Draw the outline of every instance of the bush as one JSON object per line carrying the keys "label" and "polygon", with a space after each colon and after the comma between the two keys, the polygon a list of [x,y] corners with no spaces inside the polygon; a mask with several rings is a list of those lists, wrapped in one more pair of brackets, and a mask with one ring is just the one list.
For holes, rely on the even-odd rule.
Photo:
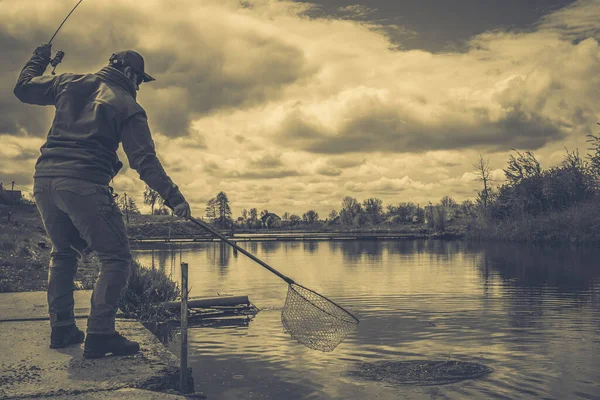
{"label": "bush", "polygon": [[175,300],[180,294],[180,290],[178,284],[170,280],[163,272],[146,268],[141,265],[137,262],[133,260],[131,273],[127,284],[122,293],[119,306],[126,315],[134,317],[138,319],[142,322],[159,322],[167,318],[170,315],[162,308],[162,303]]}

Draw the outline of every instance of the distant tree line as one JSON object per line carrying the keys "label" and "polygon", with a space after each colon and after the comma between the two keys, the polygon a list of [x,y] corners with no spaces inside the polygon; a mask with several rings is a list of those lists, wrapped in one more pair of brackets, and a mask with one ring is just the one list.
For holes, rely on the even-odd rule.
{"label": "distant tree line", "polygon": [[[498,186],[492,186],[490,161],[482,156],[473,165],[474,171],[482,184],[473,201],[469,199],[459,203],[449,196],[444,196],[435,204],[429,203],[423,206],[412,202],[402,202],[384,205],[381,199],[373,197],[361,201],[351,196],[342,197],[339,209],[333,209],[323,218],[312,208],[301,214],[286,212],[277,217],[266,209],[259,212],[257,208],[243,209],[240,216],[233,218],[229,200],[225,192],[221,191],[206,203],[205,219],[221,228],[236,227],[254,229],[284,226],[314,228],[336,225],[345,228],[389,227],[399,224],[420,224],[437,231],[445,230],[449,222],[457,219],[483,236],[490,236],[492,230],[503,238],[510,238],[509,229],[525,238],[523,231],[526,225],[532,235],[532,225],[539,224],[545,217],[547,232],[541,232],[541,237],[561,225],[565,229],[584,231],[600,240],[600,136],[588,135],[589,153],[585,156],[580,155],[578,150],[572,151],[566,150],[564,158],[559,166],[543,169],[532,151],[523,152],[513,149],[508,158],[507,166],[503,170],[506,180]],[[150,206],[152,214],[170,213],[157,193],[147,186],[144,195],[144,203]],[[117,200],[122,209],[127,209],[131,215],[140,212],[132,198]],[[577,226],[573,229],[574,220],[589,227]]]}

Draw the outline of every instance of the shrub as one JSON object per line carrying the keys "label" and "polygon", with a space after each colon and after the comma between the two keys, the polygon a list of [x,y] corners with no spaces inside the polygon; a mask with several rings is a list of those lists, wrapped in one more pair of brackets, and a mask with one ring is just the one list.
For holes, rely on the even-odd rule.
{"label": "shrub", "polygon": [[122,293],[119,306],[126,315],[135,317],[142,322],[159,322],[170,316],[162,307],[163,302],[175,300],[180,294],[180,290],[178,284],[170,280],[163,272],[146,268],[141,265],[137,262],[133,260],[131,273],[127,284]]}

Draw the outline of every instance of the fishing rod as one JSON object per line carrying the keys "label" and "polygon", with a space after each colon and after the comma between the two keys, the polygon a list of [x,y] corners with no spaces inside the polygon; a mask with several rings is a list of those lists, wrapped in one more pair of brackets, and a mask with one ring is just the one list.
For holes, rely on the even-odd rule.
{"label": "fishing rod", "polygon": [[[58,50],[55,56],[55,57],[50,60],[50,64],[53,66],[52,75],[55,75],[55,70],[57,66],[61,63],[63,59],[65,54],[62,50]],[[48,43],[48,45],[50,45],[57,34],[67,20],[70,16],[81,3],[84,0],[79,0],[79,1],[73,8],[65,18],[55,32]]]}

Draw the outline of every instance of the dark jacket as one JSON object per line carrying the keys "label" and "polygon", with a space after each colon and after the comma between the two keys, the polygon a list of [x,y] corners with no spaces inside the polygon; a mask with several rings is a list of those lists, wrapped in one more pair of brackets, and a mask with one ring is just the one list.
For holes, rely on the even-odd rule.
{"label": "dark jacket", "polygon": [[45,144],[40,148],[41,154],[36,164],[34,177],[72,177],[107,185],[123,166],[116,153],[121,141],[131,167],[136,170],[147,185],[158,192],[170,207],[174,207],[184,201],[184,197],[166,173],[156,154],[145,111],[136,101],[136,90],[133,84],[121,71],[108,66],[93,74],[79,74],[43,75],[49,61],[38,55],[34,54],[22,70],[13,93],[23,102],[38,105],[54,105],[57,110]]}

